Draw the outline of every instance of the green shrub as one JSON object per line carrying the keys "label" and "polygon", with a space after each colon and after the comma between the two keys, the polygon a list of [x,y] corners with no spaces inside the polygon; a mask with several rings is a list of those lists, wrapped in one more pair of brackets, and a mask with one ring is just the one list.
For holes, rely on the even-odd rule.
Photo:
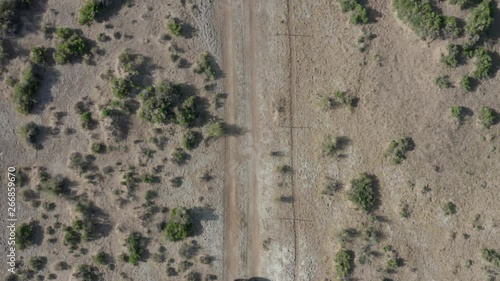
{"label": "green shrub", "polygon": [[14,92],[13,97],[17,105],[17,109],[20,113],[25,114],[30,114],[36,103],[36,94],[41,86],[41,77],[36,74],[32,66],[28,66],[24,71],[22,76],[20,80],[14,88]]}
{"label": "green shrub", "polygon": [[477,79],[479,79],[488,78],[491,74],[491,73],[493,66],[492,62],[492,58],[488,51],[483,48],[481,48],[476,50],[475,55],[476,60],[475,65],[475,69],[473,73],[473,77]]}
{"label": "green shrub", "polygon": [[393,164],[400,164],[406,157],[407,152],[408,152],[414,149],[414,144],[413,139],[409,137],[407,137],[400,139],[391,141],[385,153],[385,157],[390,157]]}
{"label": "green shrub", "polygon": [[464,75],[461,77],[460,84],[463,90],[467,91],[471,91],[472,89],[472,79],[468,75]]}
{"label": "green shrub", "polygon": [[190,130],[183,135],[182,142],[185,149],[190,150],[194,149],[196,144],[196,133]]}
{"label": "green shrub", "polygon": [[459,106],[451,106],[450,109],[451,114],[453,118],[457,119],[460,122],[463,117],[463,108]]}
{"label": "green shrub", "polygon": [[94,262],[96,262],[98,264],[103,265],[107,264],[107,254],[105,252],[101,251],[99,251],[93,258]]}
{"label": "green shrub", "polygon": [[15,242],[19,249],[23,250],[29,246],[33,245],[35,236],[35,228],[33,223],[27,224],[29,223],[22,223],[16,230],[16,235]]}
{"label": "green shrub", "polygon": [[335,256],[334,263],[335,261],[335,269],[338,277],[342,280],[343,280],[352,272],[353,266],[353,257],[350,251],[344,250],[339,250]]}
{"label": "green shrub", "polygon": [[30,61],[35,64],[40,65],[45,65],[46,63],[46,56],[47,50],[46,48],[42,46],[42,47],[35,46],[31,48],[30,53]]}
{"label": "green shrub", "polygon": [[205,73],[207,81],[208,80],[215,80],[216,76],[216,72],[215,71],[211,65],[209,60],[210,58],[209,54],[207,52],[203,52],[200,57],[200,59],[196,68],[194,69],[195,73]]}
{"label": "green shrub", "polygon": [[399,263],[396,257],[394,257],[390,258],[387,262],[387,269],[390,271],[396,270],[399,266]]}
{"label": "green shrub", "polygon": [[355,9],[357,2],[356,0],[342,0],[338,1],[340,2],[342,12],[354,11],[353,10]]}
{"label": "green shrub", "polygon": [[393,0],[393,5],[396,11],[398,18],[410,25],[410,26],[416,34],[422,38],[433,39],[440,35],[440,31],[443,25],[443,19],[437,12],[433,11],[431,4],[425,0]]}
{"label": "green shrub", "polygon": [[47,258],[46,257],[36,256],[32,256],[31,258],[30,256],[29,264],[32,270],[33,269],[35,271],[41,271],[45,266],[47,262]]}
{"label": "green shrub", "polygon": [[177,147],[173,152],[171,156],[171,161],[177,164],[181,164],[186,160],[187,156],[186,152],[181,148]]}
{"label": "green shrub", "polygon": [[64,244],[67,245],[71,247],[76,247],[81,241],[81,236],[73,227],[67,226],[69,227],[65,227],[64,232],[65,232],[64,237]]}
{"label": "green shrub", "polygon": [[91,146],[91,151],[95,153],[104,153],[106,150],[106,145],[102,143],[93,143]]}
{"label": "green shrub", "polygon": [[56,35],[59,40],[58,44],[56,46],[55,57],[56,63],[63,64],[71,62],[72,60],[82,58],[84,55],[89,53],[89,49],[87,43],[85,39],[79,35],[74,30],[67,28],[58,28],[56,31]]}
{"label": "green shrub", "polygon": [[448,44],[447,48],[448,54],[446,55],[441,54],[441,62],[447,66],[449,67],[453,67],[453,68],[457,66],[459,62],[461,52],[460,45],[452,44]]}
{"label": "green shrub", "polygon": [[496,251],[492,249],[483,248],[481,251],[481,255],[484,260],[493,264],[497,267],[500,267],[500,254]]}
{"label": "green shrub", "polygon": [[465,29],[466,34],[471,37],[476,36],[480,36],[489,30],[493,22],[493,17],[492,0],[483,0],[479,5],[472,9],[468,17],[466,22]]}
{"label": "green shrub", "polygon": [[171,22],[167,24],[167,28],[172,34],[173,35],[177,37],[181,36],[182,32],[182,25],[179,24],[174,21]]}
{"label": "green shrub", "polygon": [[372,210],[375,206],[376,194],[376,180],[375,176],[364,173],[359,176],[351,181],[351,189],[348,194],[348,198],[362,209],[363,211],[368,212]]}
{"label": "green shrub", "polygon": [[137,66],[134,58],[135,56],[134,55],[130,53],[128,49],[126,49],[119,55],[118,60],[120,65],[124,70],[125,72],[133,75],[138,74]]}
{"label": "green shrub", "polygon": [[458,23],[457,18],[450,16],[445,16],[443,17],[444,25],[442,31],[442,32],[445,37],[452,38],[456,38],[460,37],[462,33],[462,29],[459,27]]}
{"label": "green shrub", "polygon": [[330,135],[326,135],[323,140],[322,145],[323,154],[327,156],[333,156],[336,154],[338,147],[336,138]]}
{"label": "green shrub", "polygon": [[39,128],[37,124],[33,122],[29,122],[28,124],[24,125],[19,128],[18,132],[21,138],[29,145],[35,148],[37,147],[36,143],[37,137],[39,133]]}
{"label": "green shrub", "polygon": [[91,112],[85,111],[87,112],[82,112],[80,115],[80,120],[82,128],[86,129],[90,129],[91,126],[93,121]]}
{"label": "green shrub", "polygon": [[191,235],[192,229],[192,219],[190,215],[188,210],[184,208],[176,208],[171,211],[170,219],[167,224],[165,230],[166,237],[171,241],[177,241],[182,240]]}
{"label": "green shrub", "polygon": [[442,208],[444,213],[444,215],[449,216],[447,215],[452,215],[456,213],[456,206],[455,204],[451,202],[448,202],[444,204]]}
{"label": "green shrub", "polygon": [[132,232],[129,236],[125,241],[129,252],[129,260],[128,260],[131,264],[136,265],[141,259],[143,255],[144,251],[144,238],[141,234],[137,232]]}
{"label": "green shrub", "polygon": [[49,178],[43,178],[40,182],[40,188],[43,190],[49,191],[56,195],[59,195],[64,193],[65,192],[66,184],[66,178],[60,175],[57,175],[57,176]]}
{"label": "green shrub", "polygon": [[345,92],[336,90],[338,91],[334,91],[333,95],[339,103],[349,107],[350,108],[352,108],[356,106],[357,102],[357,98],[350,95]]}
{"label": "green shrub", "polygon": [[196,110],[197,102],[197,98],[196,96],[192,96],[188,98],[182,103],[182,104],[178,113],[177,114],[177,119],[179,124],[184,127],[191,127],[194,123],[199,114]]}
{"label": "green shrub", "polygon": [[351,23],[356,24],[365,24],[369,21],[367,9],[357,2],[357,0],[340,0],[341,10],[344,12],[352,12],[350,20],[351,20]]}
{"label": "green shrub", "polygon": [[175,117],[174,107],[175,109],[175,101],[179,98],[180,92],[180,86],[170,83],[163,82],[155,88],[149,87],[143,91],[140,95],[142,102],[142,107],[140,112],[140,116],[147,121],[154,123],[166,123]]}
{"label": "green shrub", "polygon": [[479,113],[479,120],[481,124],[484,128],[488,129],[493,125],[496,120],[496,113],[493,109],[486,107],[482,107]]}
{"label": "green shrub", "polygon": [[94,21],[96,16],[99,12],[100,8],[97,2],[93,0],[87,0],[83,7],[80,9],[80,13],[79,22],[82,25],[90,25]]}
{"label": "green shrub", "polygon": [[114,78],[112,81],[112,90],[114,95],[119,98],[125,98],[129,96],[132,92],[133,88],[133,84],[129,79],[121,78]]}
{"label": "green shrub", "polygon": [[217,121],[212,121],[208,126],[207,133],[207,137],[217,139],[221,137],[225,134],[225,131],[221,123]]}
{"label": "green shrub", "polygon": [[72,275],[79,280],[84,281],[98,281],[102,280],[101,275],[102,275],[96,267],[85,264],[83,264],[78,267],[77,271]]}

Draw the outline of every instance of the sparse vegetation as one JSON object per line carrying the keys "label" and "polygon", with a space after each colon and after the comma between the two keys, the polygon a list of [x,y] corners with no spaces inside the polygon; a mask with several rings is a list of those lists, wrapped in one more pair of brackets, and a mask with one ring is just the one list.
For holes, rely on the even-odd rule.
{"label": "sparse vegetation", "polygon": [[348,194],[348,198],[364,211],[367,212],[371,211],[375,207],[376,193],[376,180],[375,176],[364,173],[351,180],[351,189]]}
{"label": "sparse vegetation", "polygon": [[198,116],[199,115],[196,108],[197,104],[197,96],[191,96],[184,101],[181,106],[180,109],[177,114],[177,119],[179,124],[184,127],[191,127]]}
{"label": "sparse vegetation", "polygon": [[500,267],[500,255],[496,250],[492,249],[483,248],[482,250],[481,248],[481,257],[486,261],[493,264],[494,266],[499,267]]}
{"label": "sparse vegetation", "polygon": [[19,82],[15,85],[14,89],[14,93],[13,97],[17,105],[17,109],[20,113],[25,114],[31,113],[33,109],[37,102],[36,95],[41,86],[41,77],[37,74],[32,66],[28,66],[23,72],[23,74]]}
{"label": "sparse vegetation", "polygon": [[414,144],[413,139],[409,137],[405,137],[398,140],[394,140],[390,142],[389,146],[385,153],[385,157],[390,157],[393,164],[400,164],[406,157],[407,152],[408,152],[414,149]]}
{"label": "sparse vegetation", "polygon": [[124,78],[114,78],[112,81],[112,90],[114,95],[119,98],[124,98],[129,97],[134,87],[133,83],[128,79]]}
{"label": "sparse vegetation", "polygon": [[341,91],[335,91],[334,94],[334,96],[339,103],[349,107],[349,108],[353,108],[356,107],[357,103],[357,98],[350,95],[345,92]]}
{"label": "sparse vegetation", "polygon": [[326,135],[322,143],[322,150],[324,155],[328,156],[332,156],[336,155],[338,149],[337,138],[334,137],[330,135]]}
{"label": "sparse vegetation", "polygon": [[170,219],[167,224],[165,229],[165,233],[167,238],[172,241],[176,241],[183,240],[191,234],[192,228],[192,219],[190,215],[188,210],[184,208],[176,208],[171,211]]}

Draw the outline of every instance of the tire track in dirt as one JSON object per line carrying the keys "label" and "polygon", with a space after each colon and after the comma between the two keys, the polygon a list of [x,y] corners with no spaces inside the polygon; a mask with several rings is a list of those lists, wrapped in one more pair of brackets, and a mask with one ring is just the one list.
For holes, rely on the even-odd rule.
{"label": "tire track in dirt", "polygon": [[296,215],[296,203],[297,199],[295,189],[295,177],[296,173],[295,168],[295,160],[294,131],[295,122],[294,122],[296,91],[296,56],[295,43],[293,38],[295,33],[294,20],[293,0],[287,0],[287,28],[288,36],[289,58],[289,92],[290,96],[289,105],[290,131],[290,163],[293,172],[291,177],[292,203],[292,220],[294,240],[294,280],[298,280],[300,271],[297,230]]}
{"label": "tire track in dirt", "polygon": [[[225,122],[230,125],[236,125],[248,127],[249,133],[244,136],[237,137],[230,134],[225,137],[224,219],[224,275],[223,280],[233,280],[240,277],[258,275],[259,267],[259,219],[257,201],[258,192],[257,187],[257,163],[259,131],[258,99],[256,91],[255,47],[256,39],[255,0],[245,0],[241,1],[227,0],[224,3],[223,61],[223,65],[226,76],[224,80],[224,89],[228,96],[225,107]],[[241,168],[245,170],[245,166],[249,170],[244,176],[237,172]],[[247,109],[241,111],[241,103],[244,99]],[[243,41],[243,46],[237,43]]]}

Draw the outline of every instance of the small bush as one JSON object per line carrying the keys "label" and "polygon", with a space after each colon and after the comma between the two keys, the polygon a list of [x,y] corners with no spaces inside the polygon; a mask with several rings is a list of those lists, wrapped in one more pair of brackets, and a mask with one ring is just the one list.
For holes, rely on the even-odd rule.
{"label": "small bush", "polygon": [[81,242],[82,238],[80,234],[72,227],[69,227],[69,226],[64,229],[65,234],[64,235],[64,241],[65,245],[67,245],[71,247],[76,247]]}
{"label": "small bush", "polygon": [[443,23],[443,19],[437,12],[433,11],[431,4],[425,0],[393,0],[393,5],[400,20],[409,24],[416,34],[422,38],[429,39],[433,39],[439,36]]}
{"label": "small bush", "polygon": [[458,22],[456,18],[451,16],[444,16],[443,18],[444,22],[444,26],[443,27],[442,32],[445,37],[452,38],[456,38],[460,37],[462,33],[462,29],[458,26]]}
{"label": "small bush", "polygon": [[478,2],[477,0],[449,0],[448,2],[453,5],[457,5],[462,9],[470,8]]}
{"label": "small bush", "polygon": [[348,198],[362,209],[363,211],[368,212],[372,210],[375,204],[376,197],[375,192],[376,194],[376,178],[372,175],[364,173],[359,176],[351,181],[351,189],[348,194]]}
{"label": "small bush", "polygon": [[352,24],[365,24],[369,21],[367,9],[357,2],[357,0],[340,0],[340,2],[341,8],[343,12],[352,12],[350,20]]}
{"label": "small bush", "polygon": [[190,130],[191,131],[188,131],[183,135],[182,142],[185,149],[190,150],[194,149],[196,144],[196,133]]}
{"label": "small bush", "polygon": [[170,219],[167,224],[165,230],[166,238],[172,241],[177,241],[182,240],[191,235],[192,229],[192,219],[190,215],[188,210],[184,208],[176,208],[171,211]]}
{"label": "small bush", "polygon": [[441,62],[447,66],[453,68],[457,66],[459,62],[460,54],[461,52],[460,45],[452,44],[448,44],[447,48],[448,54],[446,55],[441,54]]}
{"label": "small bush", "polygon": [[56,62],[60,64],[68,63],[75,59],[82,58],[84,55],[89,53],[89,49],[86,40],[75,32],[74,30],[67,28],[58,28],[56,31],[56,35],[59,40],[58,44],[56,45],[55,58]]}
{"label": "small bush", "polygon": [[484,260],[493,264],[497,267],[500,267],[500,254],[496,251],[492,249],[483,248],[481,251],[481,255]]}
{"label": "small bush", "polygon": [[17,105],[17,109],[20,113],[25,114],[30,114],[36,103],[36,94],[41,86],[41,77],[36,74],[32,66],[28,66],[24,71],[22,76],[20,80],[14,88],[14,92],[13,97]]}
{"label": "small bush", "polygon": [[126,49],[119,55],[118,60],[120,65],[124,70],[125,72],[133,75],[138,74],[137,66],[135,60],[135,55],[131,54],[128,49]]}
{"label": "small bush", "polygon": [[434,79],[434,83],[441,89],[450,88],[451,86],[451,82],[449,81],[449,77],[446,75],[442,75],[444,76],[439,76]]}
{"label": "small bush", "polygon": [[335,269],[338,277],[343,280],[345,278],[352,272],[353,266],[352,267],[353,261],[353,257],[350,251],[342,250],[340,250],[335,256]]}
{"label": "small bush", "polygon": [[64,193],[65,192],[66,184],[66,178],[60,175],[50,178],[43,178],[40,182],[40,188],[43,190],[49,191],[56,195],[59,195]]}
{"label": "small bush", "polygon": [[22,250],[28,247],[29,246],[33,245],[35,236],[35,232],[34,225],[33,223],[27,224],[29,223],[22,223],[16,230],[16,236],[15,241],[17,246]]}
{"label": "small bush", "polygon": [[215,71],[210,63],[210,57],[208,53],[207,52],[203,52],[200,57],[200,59],[196,68],[194,69],[195,73],[203,73],[206,75],[206,79],[209,80],[215,80],[216,76],[216,72]]}
{"label": "small bush", "polygon": [[349,107],[349,108],[353,108],[356,107],[357,103],[357,98],[350,95],[345,92],[339,91],[335,91],[333,94],[339,103]]}
{"label": "small bush", "polygon": [[334,137],[330,135],[326,135],[322,143],[322,150],[324,155],[328,156],[332,156],[336,155],[337,149],[338,151],[337,139]]}
{"label": "small bush", "polygon": [[194,123],[199,114],[196,110],[197,102],[197,97],[195,96],[190,96],[192,97],[187,98],[182,104],[178,113],[177,114],[177,119],[180,125],[184,127],[191,127]]}
{"label": "small bush", "polygon": [[175,21],[173,21],[167,24],[167,28],[170,32],[173,35],[177,37],[181,36],[183,28],[182,29],[182,25],[179,24]]}
{"label": "small bush", "polygon": [[221,123],[216,121],[212,121],[208,126],[207,133],[207,137],[217,139],[221,137],[225,134],[225,131]]}
{"label": "small bush", "polygon": [[479,48],[481,49],[477,49],[475,53],[476,63],[475,62],[476,67],[473,73],[473,77],[477,79],[479,79],[488,78],[490,75],[493,67],[492,60],[491,56],[487,50],[483,48]]}
{"label": "small bush", "polygon": [[467,75],[463,75],[460,80],[460,84],[463,90],[467,91],[471,91],[472,89],[472,78]]}
{"label": "small bush", "polygon": [[119,98],[125,98],[130,95],[133,89],[133,84],[129,79],[121,78],[114,78],[112,81],[112,90],[114,95]]}
{"label": "small bush", "polygon": [[93,258],[94,262],[95,262],[100,265],[104,265],[107,264],[107,256],[105,252],[101,251],[99,251]]}
{"label": "small bush", "polygon": [[29,122],[29,123],[20,127],[18,131],[20,136],[26,143],[32,147],[36,148],[37,146],[37,137],[39,133],[39,128],[37,124],[33,122]]}
{"label": "small bush", "polygon": [[465,31],[467,35],[471,37],[478,36],[482,35],[489,30],[493,22],[493,17],[492,0],[483,0],[479,5],[472,9],[467,19],[465,27]]}
{"label": "small bush", "polygon": [[444,215],[449,216],[447,215],[452,215],[456,213],[456,206],[455,204],[451,202],[448,202],[444,204],[442,208],[444,213]]}
{"label": "small bush", "polygon": [[82,112],[80,115],[80,120],[82,128],[86,129],[90,129],[93,122],[92,116],[91,112]]}
{"label": "small bush", "polygon": [[100,8],[98,4],[95,0],[87,0],[83,7],[80,9],[80,13],[79,22],[82,25],[90,25],[94,21],[96,16],[99,12]]}
{"label": "small bush", "polygon": [[394,257],[390,258],[387,262],[387,269],[390,271],[396,270],[399,266],[399,263],[396,257]]}
{"label": "small bush", "polygon": [[142,92],[141,91],[140,97],[142,101],[142,106],[140,114],[141,117],[146,120],[153,123],[166,123],[172,120],[175,116],[175,101],[180,97],[180,87],[174,84],[163,82],[155,88],[149,87]]}
{"label": "small bush", "polygon": [[46,63],[46,56],[47,50],[45,47],[41,47],[35,46],[31,48],[30,53],[30,61],[35,64],[40,65],[45,65]]}
{"label": "small bush", "polygon": [[106,145],[102,143],[93,143],[91,146],[91,151],[95,153],[104,153],[106,150]]}
{"label": "small bush", "polygon": [[125,242],[129,252],[129,260],[128,260],[131,264],[136,265],[141,259],[144,252],[144,238],[141,234],[137,232],[132,232],[126,240]]}
{"label": "small bush", "polygon": [[388,148],[385,153],[385,156],[391,158],[393,164],[400,164],[406,157],[407,152],[408,152],[414,149],[414,143],[412,139],[413,138],[408,137],[397,140],[394,140],[390,143]]}
{"label": "small bush", "polygon": [[482,107],[479,113],[479,119],[480,123],[484,128],[488,129],[493,125],[496,120],[496,112],[490,108],[486,107]]}
{"label": "small bush", "polygon": [[186,152],[181,148],[179,148],[179,147],[175,149],[172,154],[171,157],[172,162],[176,163],[177,164],[181,164],[186,160],[187,156]]}
{"label": "small bush", "polygon": [[46,257],[36,256],[32,256],[29,261],[30,268],[34,270],[35,271],[41,271],[45,266],[47,262],[47,258]]}
{"label": "small bush", "polygon": [[97,281],[101,280],[101,275],[102,275],[99,271],[97,267],[92,266],[85,264],[83,264],[78,267],[77,271],[72,275],[79,280],[84,281]]}

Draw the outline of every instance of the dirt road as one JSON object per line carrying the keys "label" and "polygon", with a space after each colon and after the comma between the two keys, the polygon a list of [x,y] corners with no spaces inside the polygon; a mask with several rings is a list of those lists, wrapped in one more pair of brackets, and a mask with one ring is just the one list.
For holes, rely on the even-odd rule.
{"label": "dirt road", "polygon": [[[257,109],[256,77],[255,70],[256,38],[255,1],[237,1],[227,0],[224,4],[223,65],[225,74],[224,83],[224,89],[228,96],[225,106],[225,122],[235,131],[230,131],[226,137],[225,162],[224,221],[224,280],[233,280],[240,277],[258,276],[259,258],[259,219],[257,201],[257,197],[256,156],[258,152],[259,120]],[[240,129],[245,133],[239,133]]]}

